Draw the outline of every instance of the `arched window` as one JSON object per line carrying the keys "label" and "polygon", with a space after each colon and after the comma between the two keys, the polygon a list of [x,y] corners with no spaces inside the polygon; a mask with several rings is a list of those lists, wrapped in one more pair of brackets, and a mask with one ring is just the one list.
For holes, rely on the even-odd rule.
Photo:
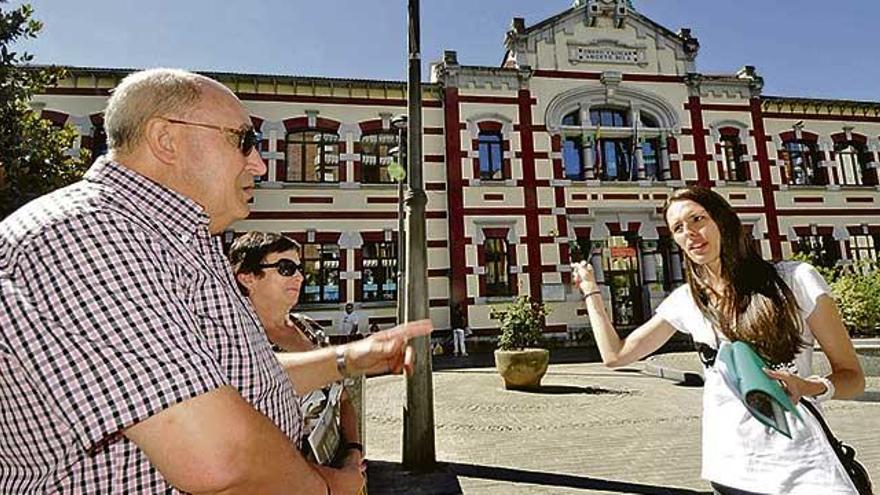
{"label": "arched window", "polygon": [[504,236],[487,236],[484,246],[485,254],[486,296],[507,296],[512,295],[512,289],[509,277],[509,268],[510,264],[509,255],[510,247],[507,240]]}
{"label": "arched window", "polygon": [[743,145],[738,134],[725,134],[720,137],[720,144],[722,164],[722,180],[731,181],[744,181],[748,180],[743,162]]}
{"label": "arched window", "polygon": [[631,115],[634,111],[615,107],[596,107],[589,110],[590,123],[585,126],[581,123],[580,110],[573,111],[562,117],[563,134],[562,151],[566,179],[572,180],[599,179],[605,181],[663,180],[664,170],[668,168],[663,162],[661,131],[656,118],[646,112],[635,111],[638,114],[637,125],[633,125]]}
{"label": "arched window", "polygon": [[867,165],[870,160],[865,145],[855,141],[843,141],[835,143],[835,148],[837,162],[840,172],[839,180],[841,185],[860,185],[864,184],[864,177]]}
{"label": "arched window", "polygon": [[398,145],[398,136],[396,132],[380,132],[362,136],[360,143],[361,145],[361,158],[362,182],[367,183],[389,183],[394,182],[388,172],[388,166],[394,161],[394,157],[389,152]]}
{"label": "arched window", "polygon": [[790,139],[783,142],[782,156],[789,183],[799,185],[807,185],[824,184],[822,177],[817,168],[819,164],[819,156],[815,141],[809,141],[802,139]]}
{"label": "arched window", "polygon": [[339,163],[338,144],[339,138],[337,134],[314,129],[292,131],[287,134],[287,175],[284,180],[290,182],[339,182]]}
{"label": "arched window", "polygon": [[503,161],[503,138],[500,132],[492,131],[480,131],[478,138],[480,177],[481,180],[500,180],[505,179],[502,165]]}
{"label": "arched window", "polygon": [[597,108],[590,110],[590,116],[591,124],[595,126],[610,127],[625,127],[629,125],[629,120],[625,110],[622,110],[614,108]]}

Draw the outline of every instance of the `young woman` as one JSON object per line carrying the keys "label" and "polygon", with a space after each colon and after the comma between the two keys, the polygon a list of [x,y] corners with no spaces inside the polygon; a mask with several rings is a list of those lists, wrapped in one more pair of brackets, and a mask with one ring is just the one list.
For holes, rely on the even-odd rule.
{"label": "young woman", "polygon": [[[826,283],[811,265],[795,262],[770,263],[762,259],[732,208],[720,195],[706,188],[693,187],[676,191],[667,202],[664,216],[675,241],[685,254],[687,283],[672,292],[656,311],[655,316],[624,339],[619,338],[607,314],[591,266],[584,262],[574,266],[574,280],[583,292],[591,324],[604,363],[610,367],[625,366],[659,349],[677,330],[691,335],[700,349],[706,376],[703,401],[702,474],[719,494],[765,493],[808,494],[857,493],[812,414],[798,406],[803,422],[791,421],[791,440],[755,420],[713,366],[714,355],[721,341],[745,341],[752,345],[773,370],[766,373],[779,380],[795,404],[802,397],[818,402],[832,398],[845,399],[860,395],[864,389],[864,375]],[[811,376],[813,344],[817,341],[828,358],[833,372],[824,377]]]}

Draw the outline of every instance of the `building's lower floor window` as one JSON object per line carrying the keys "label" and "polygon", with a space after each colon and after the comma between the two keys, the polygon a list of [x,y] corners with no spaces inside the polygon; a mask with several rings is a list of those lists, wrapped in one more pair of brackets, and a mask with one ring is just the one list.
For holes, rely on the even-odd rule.
{"label": "building's lower floor window", "polygon": [[510,285],[509,268],[509,247],[506,239],[498,237],[486,239],[484,244],[485,254],[485,260],[486,290],[488,296],[508,296],[512,294]]}
{"label": "building's lower floor window", "polygon": [[392,301],[397,299],[397,243],[393,241],[387,242],[365,242],[362,249],[363,260],[362,287],[363,301]]}
{"label": "building's lower floor window", "polygon": [[878,249],[880,249],[880,235],[851,235],[849,243],[849,258],[855,261],[878,261]]}
{"label": "building's lower floor window", "polygon": [[302,303],[331,303],[340,301],[340,275],[340,250],[337,244],[308,243],[303,245],[304,282],[302,296]]}
{"label": "building's lower floor window", "polygon": [[802,237],[793,243],[793,251],[799,254],[803,254],[809,257],[811,263],[814,265],[827,268],[833,268],[841,258],[841,252],[839,242],[830,235],[815,235]]}

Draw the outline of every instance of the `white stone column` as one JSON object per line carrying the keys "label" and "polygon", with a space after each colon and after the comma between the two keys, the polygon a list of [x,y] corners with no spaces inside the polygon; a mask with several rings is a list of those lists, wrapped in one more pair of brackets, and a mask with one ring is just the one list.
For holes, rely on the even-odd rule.
{"label": "white stone column", "polygon": [[585,132],[582,135],[582,140],[583,148],[579,151],[584,160],[584,180],[594,180],[597,178],[595,161],[596,149],[599,143]]}
{"label": "white stone column", "polygon": [[659,145],[660,143],[659,156],[660,178],[663,180],[668,180],[672,178],[671,171],[671,166],[668,145],[668,134],[664,132],[660,134]]}

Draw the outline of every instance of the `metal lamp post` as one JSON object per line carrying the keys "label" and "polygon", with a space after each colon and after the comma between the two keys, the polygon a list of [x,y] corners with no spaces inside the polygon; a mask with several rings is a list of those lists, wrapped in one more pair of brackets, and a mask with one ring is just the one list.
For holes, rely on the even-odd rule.
{"label": "metal lamp post", "polygon": [[404,182],[407,175],[405,166],[407,162],[406,141],[407,115],[399,115],[391,119],[391,126],[398,131],[398,145],[389,152],[395,156],[395,166],[389,167],[389,175],[398,183],[398,227],[397,250],[397,323],[404,322],[406,305],[405,274],[406,270],[405,229],[404,194]]}
{"label": "metal lamp post", "polygon": [[[409,127],[407,152],[408,166],[408,188],[406,197],[407,219],[406,237],[407,241],[406,298],[405,321],[410,322],[429,318],[425,206],[427,202],[422,171],[422,109],[419,0],[408,0],[408,35],[409,45],[407,94]],[[407,468],[415,470],[429,470],[436,464],[435,451],[432,376],[432,367],[429,336],[421,336],[410,341],[416,361],[412,375],[407,377],[407,400],[404,409],[403,463]]]}

